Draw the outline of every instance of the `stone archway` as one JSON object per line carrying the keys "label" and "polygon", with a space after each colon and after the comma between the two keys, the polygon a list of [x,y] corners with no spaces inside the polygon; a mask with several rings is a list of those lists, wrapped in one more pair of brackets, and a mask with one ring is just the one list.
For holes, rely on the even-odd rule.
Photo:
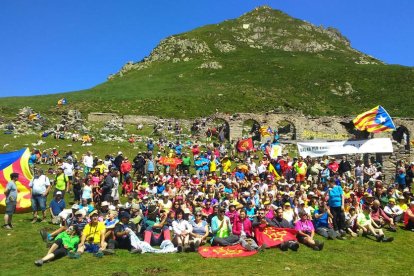
{"label": "stone archway", "polygon": [[242,122],[242,128],[243,126],[242,135],[244,137],[252,137],[253,140],[260,141],[261,137],[259,129],[260,129],[260,124],[257,120],[250,118],[252,119],[247,119]]}
{"label": "stone archway", "polygon": [[230,126],[228,121],[222,118],[218,117],[217,117],[212,120],[211,125],[212,130],[213,134],[220,142],[224,142],[226,140],[230,140]]}
{"label": "stone archway", "polygon": [[397,127],[395,131],[393,131],[392,135],[393,139],[399,143],[400,143],[401,146],[404,146],[405,150],[410,150],[410,133],[407,127],[403,125],[401,125]]}
{"label": "stone archway", "polygon": [[277,128],[280,139],[287,140],[296,140],[297,138],[297,132],[295,124],[289,120],[285,119],[283,119],[276,122],[276,130]]}

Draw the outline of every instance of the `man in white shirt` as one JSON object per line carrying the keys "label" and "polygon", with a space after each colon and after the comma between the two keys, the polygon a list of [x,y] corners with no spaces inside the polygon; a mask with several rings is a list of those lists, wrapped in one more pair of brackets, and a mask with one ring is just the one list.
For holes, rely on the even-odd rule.
{"label": "man in white shirt", "polygon": [[32,223],[36,223],[38,220],[38,211],[42,211],[42,222],[46,222],[46,199],[51,187],[50,182],[48,177],[44,175],[43,170],[38,167],[35,171],[34,179],[30,183],[29,185],[31,189],[31,199],[33,214],[33,218]]}
{"label": "man in white shirt", "polygon": [[402,218],[404,212],[403,211],[400,207],[401,206],[396,205],[396,202],[394,198],[390,198],[389,201],[389,203],[384,207],[384,211],[388,216],[394,220],[394,223],[400,222]]}
{"label": "man in white shirt", "polygon": [[90,151],[88,151],[86,155],[83,157],[84,171],[84,175],[87,175],[91,170],[93,166],[93,157]]}

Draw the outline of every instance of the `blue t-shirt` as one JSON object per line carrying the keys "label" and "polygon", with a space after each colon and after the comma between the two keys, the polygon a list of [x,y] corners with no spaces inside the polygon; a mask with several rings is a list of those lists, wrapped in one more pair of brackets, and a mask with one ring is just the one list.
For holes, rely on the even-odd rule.
{"label": "blue t-shirt", "polygon": [[56,216],[65,209],[65,201],[63,199],[58,202],[54,199],[50,202],[50,207],[52,210],[53,215]]}
{"label": "blue t-shirt", "polygon": [[334,186],[333,188],[329,189],[329,196],[328,205],[331,207],[341,207],[342,205],[342,201],[343,191],[341,186]]}
{"label": "blue t-shirt", "polygon": [[[328,214],[326,211],[322,216],[317,219],[315,218],[314,222],[315,226],[315,228],[325,227],[329,227],[328,218]],[[320,211],[319,210],[315,210],[314,212],[315,216],[317,213],[318,215]]]}

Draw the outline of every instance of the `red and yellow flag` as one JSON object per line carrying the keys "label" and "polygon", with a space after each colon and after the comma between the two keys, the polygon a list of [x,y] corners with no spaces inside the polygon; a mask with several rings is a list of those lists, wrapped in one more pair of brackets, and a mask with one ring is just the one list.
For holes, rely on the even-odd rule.
{"label": "red and yellow flag", "polygon": [[5,205],[6,197],[4,194],[7,184],[10,180],[10,173],[18,173],[19,177],[16,183],[18,191],[17,203],[16,212],[25,212],[29,210],[31,206],[31,194],[29,185],[31,180],[33,177],[29,168],[28,161],[30,156],[30,152],[28,148],[17,151],[5,153],[0,153],[0,212],[4,213],[5,209]]}
{"label": "red and yellow flag", "polygon": [[257,252],[256,250],[252,251],[249,251],[241,246],[240,244],[236,244],[238,245],[226,246],[212,246],[208,247],[208,246],[199,247],[198,251],[201,256],[205,258],[224,258],[243,257],[250,256],[256,254]]}
{"label": "red and yellow flag", "polygon": [[286,241],[296,241],[296,230],[287,228],[280,228],[269,226],[267,226],[263,228],[259,227],[255,228],[255,231],[254,231],[258,246],[265,244],[270,247],[275,247]]}
{"label": "red and yellow flag", "polygon": [[239,152],[243,152],[248,150],[252,150],[253,148],[253,141],[251,137],[249,138],[238,141],[237,145],[237,149]]}

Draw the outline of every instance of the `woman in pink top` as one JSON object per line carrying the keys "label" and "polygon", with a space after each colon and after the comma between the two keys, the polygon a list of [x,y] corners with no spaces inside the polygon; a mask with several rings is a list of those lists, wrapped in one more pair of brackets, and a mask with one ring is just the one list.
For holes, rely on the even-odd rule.
{"label": "woman in pink top", "polygon": [[302,210],[299,214],[299,218],[300,218],[295,224],[295,229],[297,232],[297,238],[299,242],[304,244],[312,248],[317,251],[319,251],[323,249],[324,243],[317,240],[314,240],[314,233],[315,235],[314,227],[312,221],[308,218],[308,214],[304,211]]}

